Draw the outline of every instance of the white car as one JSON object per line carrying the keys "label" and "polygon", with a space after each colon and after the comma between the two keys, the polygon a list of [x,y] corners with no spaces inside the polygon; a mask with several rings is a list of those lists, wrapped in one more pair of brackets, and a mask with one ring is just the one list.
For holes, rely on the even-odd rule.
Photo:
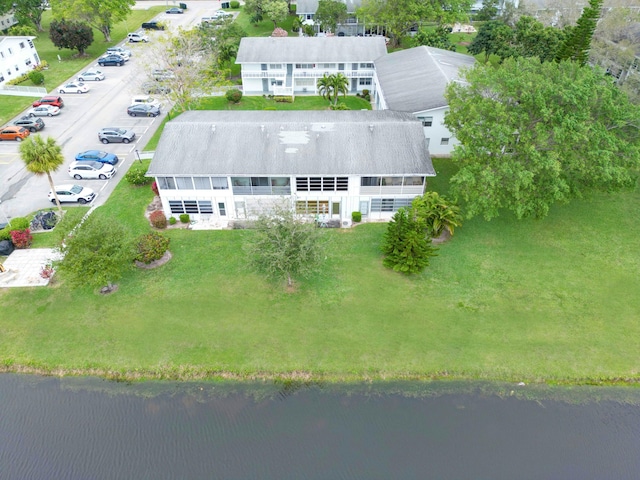
{"label": "white car", "polygon": [[132,96],[131,104],[129,105],[146,104],[156,106],[159,108],[163,107],[162,106],[161,102],[160,102],[154,98],[149,95],[137,95],[133,97]]}
{"label": "white car", "polygon": [[104,180],[112,177],[116,171],[114,167],[107,163],[88,161],[73,161],[68,168],[68,172],[71,177],[77,180],[86,179],[99,179]]}
{"label": "white car", "polygon": [[[56,185],[55,190],[59,200],[61,203],[72,202],[76,202],[82,204],[90,203],[95,197],[95,192],[90,188],[78,185],[66,184],[64,185]],[[55,198],[52,191],[49,191],[48,197],[51,202],[55,204]]]}
{"label": "white car", "polygon": [[149,37],[142,33],[133,32],[135,33],[128,33],[128,40],[130,43],[134,43],[143,42],[145,43],[149,41]]}
{"label": "white car", "polygon": [[59,88],[59,93],[63,94],[66,93],[86,93],[90,90],[88,86],[81,82],[72,82],[66,84]]}
{"label": "white car", "polygon": [[82,82],[86,80],[99,81],[106,79],[104,73],[99,70],[88,70],[79,75],[78,80],[80,82]]}
{"label": "white car", "polygon": [[50,105],[40,105],[29,110],[28,114],[30,117],[41,116],[49,116],[49,117],[58,115],[60,112],[60,108]]}

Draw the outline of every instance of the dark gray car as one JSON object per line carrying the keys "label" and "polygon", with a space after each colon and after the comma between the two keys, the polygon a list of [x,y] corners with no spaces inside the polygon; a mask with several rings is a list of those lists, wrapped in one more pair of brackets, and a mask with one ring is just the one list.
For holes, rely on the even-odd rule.
{"label": "dark gray car", "polygon": [[45,126],[44,122],[41,118],[37,118],[26,116],[24,116],[13,122],[14,125],[23,127],[27,129],[32,133],[38,131],[42,130]]}
{"label": "dark gray car", "polygon": [[136,135],[132,130],[128,130],[123,128],[113,127],[107,127],[102,129],[98,132],[98,136],[100,141],[105,144],[112,143],[123,143],[127,144],[134,140]]}
{"label": "dark gray car", "polygon": [[140,103],[129,106],[127,110],[128,115],[136,117],[139,116],[155,117],[160,115],[161,111],[158,106],[146,103]]}

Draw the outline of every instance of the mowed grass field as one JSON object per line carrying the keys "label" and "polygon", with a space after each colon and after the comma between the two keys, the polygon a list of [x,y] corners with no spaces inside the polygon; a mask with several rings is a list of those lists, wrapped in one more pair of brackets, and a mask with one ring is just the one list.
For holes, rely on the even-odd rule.
{"label": "mowed grass field", "polygon": [[[118,292],[104,297],[89,289],[70,290],[59,277],[50,288],[0,290],[0,363],[8,370],[177,378],[210,377],[227,374],[237,377],[309,376],[319,379],[342,380],[380,378],[453,378],[551,382],[637,381],[640,377],[640,256],[638,252],[640,191],[597,196],[554,208],[547,219],[518,221],[507,215],[491,222],[476,219],[466,222],[421,275],[406,277],[382,267],[379,247],[386,225],[364,224],[348,230],[327,230],[330,248],[321,272],[291,293],[250,271],[242,248],[251,231],[168,231],[173,259],[161,268],[148,271],[130,270],[120,282]],[[149,230],[142,213],[152,196],[149,187],[134,188],[122,182],[107,204],[94,213],[127,224],[136,235]],[[440,177],[430,185],[443,192],[452,169],[445,159],[435,162]]]}

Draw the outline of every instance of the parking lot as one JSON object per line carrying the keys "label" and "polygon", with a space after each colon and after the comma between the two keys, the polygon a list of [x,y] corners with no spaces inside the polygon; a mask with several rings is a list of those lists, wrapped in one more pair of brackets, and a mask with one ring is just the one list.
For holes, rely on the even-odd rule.
{"label": "parking lot", "polygon": [[[91,188],[98,194],[92,204],[99,205],[103,204],[132,163],[138,158],[136,150],[140,153],[162,121],[170,107],[165,99],[158,99],[163,103],[161,117],[130,117],[126,112],[133,96],[142,93],[140,87],[148,78],[148,74],[154,66],[153,57],[154,44],[165,32],[151,31],[149,43],[121,43],[133,52],[132,58],[123,66],[98,66],[96,61],[89,67],[101,70],[106,75],[103,81],[84,81],[90,88],[88,93],[59,94],[57,88],[48,94],[62,96],[65,105],[57,117],[42,117],[46,127],[38,133],[45,137],[52,136],[62,148],[65,159],[65,165],[52,175],[55,184],[77,183]],[[5,141],[0,143],[0,219],[26,215],[39,209],[51,207],[46,195],[50,189],[46,176],[35,176],[27,171],[19,155],[19,142]],[[116,154],[120,160],[117,166],[118,172],[111,180],[74,180],[67,174],[68,166],[78,153],[87,150],[101,150]],[[188,1],[189,7],[182,15],[159,14],[156,18],[167,24],[170,30],[197,24],[202,16],[219,8],[221,3],[217,1]],[[98,131],[106,127],[115,127],[133,130],[136,134],[135,140],[128,144],[117,143],[103,144],[98,140]],[[148,8],[151,4],[174,6],[174,2],[145,2],[137,3],[136,8]],[[76,75],[68,81],[78,79]],[[38,98],[24,98],[32,101]]]}

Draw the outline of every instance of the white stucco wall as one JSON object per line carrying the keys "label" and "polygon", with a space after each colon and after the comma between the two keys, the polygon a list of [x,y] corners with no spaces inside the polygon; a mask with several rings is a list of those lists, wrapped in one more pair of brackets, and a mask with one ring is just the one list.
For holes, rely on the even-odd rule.
{"label": "white stucco wall", "polygon": [[4,37],[0,42],[0,85],[16,78],[32,70],[35,66],[39,64],[40,60],[35,47],[32,41],[35,37]]}

